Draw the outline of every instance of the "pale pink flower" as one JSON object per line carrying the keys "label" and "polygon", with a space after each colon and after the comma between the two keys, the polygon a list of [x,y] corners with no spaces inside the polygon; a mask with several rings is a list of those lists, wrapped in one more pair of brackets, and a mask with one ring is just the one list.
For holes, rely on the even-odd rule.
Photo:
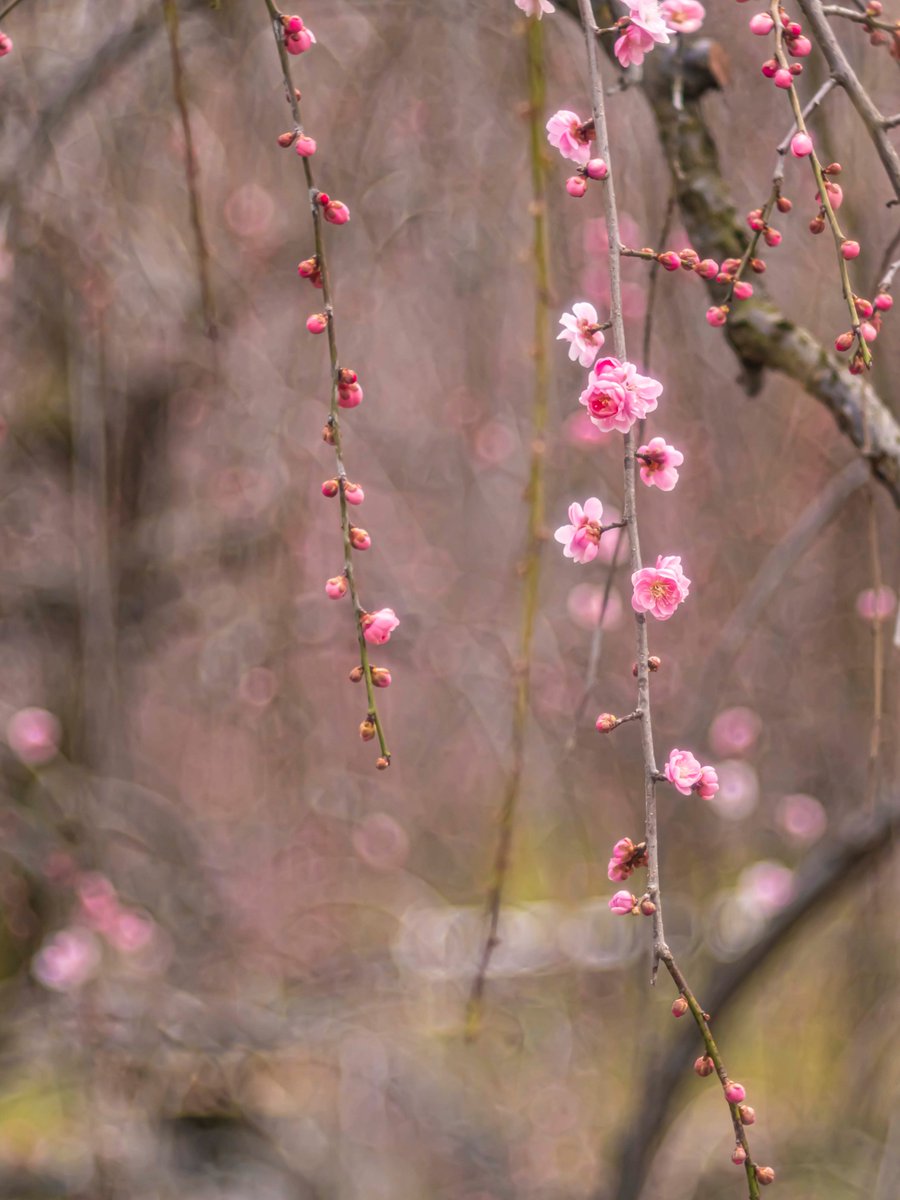
{"label": "pale pink flower", "polygon": [[547,123],[546,128],[550,144],[559,150],[563,157],[581,165],[586,165],[591,156],[590,141],[593,135],[582,131],[583,122],[577,114],[568,110],[560,110],[551,117]]}
{"label": "pale pink flower", "polygon": [[638,419],[642,419],[657,407],[657,400],[663,389],[662,384],[648,377],[640,375],[632,363],[609,357],[597,361],[588,376],[588,386],[581,394],[579,402],[587,408],[595,424],[606,433],[615,430],[625,434]]}
{"label": "pale pink flower", "polygon": [[696,786],[696,790],[701,799],[710,799],[718,793],[719,789],[718,775],[714,767],[710,766],[702,766],[700,779]]}
{"label": "pale pink flower", "polygon": [[573,303],[573,313],[564,313],[560,319],[560,324],[564,327],[556,339],[569,341],[569,358],[573,361],[577,358],[582,367],[591,367],[599,350],[604,344],[604,336],[598,327],[598,315],[594,306],[586,302]]}
{"label": "pale pink flower", "polygon": [[668,44],[670,40],[665,19],[656,0],[632,0],[629,6],[629,23],[614,45],[614,52],[621,66],[626,68],[632,65],[641,66],[645,55],[651,51],[655,44]]}
{"label": "pale pink flower", "polygon": [[53,714],[43,708],[25,708],[14,714],[7,725],[7,739],[10,747],[20,761],[30,766],[44,765],[53,759],[58,753],[61,734],[61,728],[58,720]]}
{"label": "pale pink flower", "polygon": [[711,724],[708,735],[709,744],[717,755],[725,756],[746,753],[751,750],[762,730],[762,722],[758,714],[750,708],[738,706],[724,710],[717,715]]}
{"label": "pale pink flower", "polygon": [[13,49],[13,41],[9,36],[1,32],[0,33],[0,57],[3,57],[9,54]]}
{"label": "pale pink flower", "polygon": [[662,0],[660,10],[665,20],[667,29],[673,33],[689,34],[697,32],[702,25],[706,14],[704,6],[697,0]]}
{"label": "pale pink flower", "polygon": [[767,917],[772,916],[787,905],[795,894],[795,883],[794,872],[788,867],[780,862],[769,860],[761,860],[748,867],[741,873],[738,883],[738,895],[743,904]]}
{"label": "pale pink flower", "polygon": [[626,915],[632,912],[636,904],[635,896],[628,892],[623,890],[614,894],[608,902],[609,909],[616,915]]}
{"label": "pale pink flower", "polygon": [[374,613],[366,613],[361,617],[365,640],[378,645],[386,643],[390,638],[391,633],[399,626],[399,620],[393,610],[389,608],[385,608]]}
{"label": "pale pink flower", "polygon": [[635,849],[634,843],[628,838],[622,838],[615,843],[613,847],[611,861],[622,862],[628,861],[633,856]]}
{"label": "pale pink flower", "polygon": [[35,978],[44,986],[52,990],[62,992],[73,990],[83,985],[94,973],[100,961],[100,949],[95,937],[87,931],[75,928],[61,931],[46,941],[32,961],[31,970]]}
{"label": "pale pink flower", "polygon": [[559,527],[555,532],[554,537],[557,542],[564,545],[564,556],[582,564],[590,562],[597,556],[601,535],[602,505],[598,498],[592,497],[585,501],[584,507],[574,501],[568,509],[570,524]]}
{"label": "pale pink flower", "polygon": [[547,0],[515,0],[515,5],[528,16],[535,17],[540,20],[545,13],[549,14],[555,12],[554,6]]}
{"label": "pale pink flower", "polygon": [[638,457],[640,477],[647,486],[655,486],[664,491],[671,491],[675,486],[679,478],[678,467],[683,464],[684,455],[673,446],[666,443],[662,437],[653,437],[649,443],[640,447],[637,453]]}
{"label": "pale pink flower", "polygon": [[632,574],[633,589],[632,606],[636,612],[649,612],[659,620],[667,620],[673,615],[677,608],[688,596],[691,582],[683,573],[680,556],[658,556],[656,568],[646,567]]}
{"label": "pale pink flower", "polygon": [[680,792],[685,795],[689,795],[695,786],[700,782],[703,768],[699,762],[691,752],[677,749],[672,749],[664,768],[665,777]]}
{"label": "pale pink flower", "polygon": [[115,925],[105,933],[110,943],[123,954],[136,954],[146,949],[154,941],[156,934],[156,924],[149,915],[135,911],[123,911],[119,915]]}
{"label": "pale pink flower", "polygon": [[822,804],[814,797],[804,794],[794,794],[783,797],[777,812],[777,821],[786,835],[801,843],[810,843],[821,837],[827,826],[828,821],[827,814]]}
{"label": "pale pink flower", "polygon": [[895,610],[897,601],[896,594],[890,586],[884,584],[879,590],[867,589],[859,593],[856,602],[856,610],[858,615],[864,619],[872,621],[883,620],[889,617]]}

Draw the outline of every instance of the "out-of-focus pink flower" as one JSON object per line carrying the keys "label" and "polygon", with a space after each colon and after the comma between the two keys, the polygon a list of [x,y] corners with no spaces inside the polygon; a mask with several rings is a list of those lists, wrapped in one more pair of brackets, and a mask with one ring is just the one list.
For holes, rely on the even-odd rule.
{"label": "out-of-focus pink flower", "polygon": [[[610,590],[604,610],[604,600],[606,592],[605,586],[595,586],[589,583],[581,583],[572,588],[567,598],[567,611],[573,622],[581,628],[588,630],[596,629],[602,618],[602,629],[611,630],[618,628],[621,623],[623,615],[623,603],[619,593],[614,587]],[[608,538],[613,537],[615,530],[604,535],[601,541],[600,553],[598,557],[602,560],[604,547]]]}
{"label": "out-of-focus pink flower", "polygon": [[13,49],[13,41],[9,36],[0,32],[0,57],[3,57],[9,54]]}
{"label": "out-of-focus pink flower", "polygon": [[670,39],[665,19],[656,0],[633,0],[629,5],[629,23],[622,35],[615,41],[614,52],[621,66],[626,68],[632,65],[641,65],[646,54],[652,50],[655,44],[668,44]]}
{"label": "out-of-focus pink flower", "polygon": [[659,620],[667,620],[673,615],[677,608],[688,596],[691,582],[683,573],[680,556],[658,556],[656,567],[646,567],[632,574],[633,589],[632,606],[636,612],[649,612]]}
{"label": "out-of-focus pink flower", "polygon": [[630,914],[633,910],[636,904],[635,897],[627,891],[622,890],[614,894],[608,902],[608,906],[611,912],[617,915],[623,915]]}
{"label": "out-of-focus pink flower", "polygon": [[107,939],[114,948],[126,955],[139,953],[152,944],[156,935],[156,924],[149,915],[135,911],[122,911],[111,929],[106,932]]}
{"label": "out-of-focus pink flower", "polygon": [[78,877],[75,888],[81,906],[83,919],[94,929],[106,933],[114,924],[120,913],[119,901],[113,884],[104,875],[94,872],[86,872]]}
{"label": "out-of-focus pink flower", "polygon": [[753,864],[741,873],[738,886],[738,893],[742,901],[750,907],[759,911],[766,916],[771,916],[787,905],[793,896],[795,887],[793,871],[782,863],[768,860],[763,860]]}
{"label": "out-of-focus pink flower", "polygon": [[711,766],[706,765],[702,767],[700,778],[696,786],[697,793],[703,799],[710,799],[716,795],[719,790],[719,785],[717,771]]}
{"label": "out-of-focus pink flower", "polygon": [[528,16],[535,17],[540,20],[545,13],[548,14],[556,11],[550,0],[515,0],[515,5]]}
{"label": "out-of-focus pink flower", "polygon": [[762,729],[762,721],[755,711],[747,707],[738,706],[721,711],[714,719],[710,727],[708,735],[709,744],[717,755],[724,756],[744,754],[750,751],[756,742]]}
{"label": "out-of-focus pink flower", "polygon": [[574,303],[572,313],[565,312],[559,320],[564,329],[559,334],[557,340],[565,340],[569,342],[569,358],[573,361],[577,358],[582,367],[591,367],[605,339],[598,326],[598,315],[594,306],[586,302]]}
{"label": "out-of-focus pink flower", "polygon": [[568,507],[570,524],[559,527],[555,532],[554,537],[557,542],[564,545],[564,556],[582,564],[592,561],[597,555],[601,536],[602,504],[596,496],[585,500],[584,508],[575,501]]}
{"label": "out-of-focus pink flower", "polygon": [[586,165],[591,156],[590,145],[593,132],[584,132],[583,127],[584,123],[577,114],[568,110],[560,110],[548,120],[546,127],[549,142],[553,147],[557,148],[563,157],[580,165]]}
{"label": "out-of-focus pink flower", "polygon": [[592,421],[588,412],[580,408],[568,417],[564,423],[563,431],[567,441],[575,446],[588,447],[603,444],[608,441],[611,434],[602,432]]}
{"label": "out-of-focus pink flower", "polygon": [[385,644],[390,638],[391,634],[398,626],[400,622],[393,610],[389,608],[385,608],[373,613],[364,613],[361,618],[365,639],[372,644]]}
{"label": "out-of-focus pink flower", "polygon": [[7,739],[10,747],[16,756],[24,763],[30,766],[44,765],[57,756],[61,735],[61,728],[58,720],[53,714],[43,708],[26,708],[15,713],[7,725]]}
{"label": "out-of-focus pink flower", "polygon": [[610,357],[597,361],[589,374],[587,388],[582,392],[579,402],[587,408],[593,421],[605,432],[616,430],[625,434],[638,419],[642,419],[657,407],[657,400],[663,389],[663,385],[649,377],[640,375],[632,363]]}
{"label": "out-of-focus pink flower", "polygon": [[719,816],[728,820],[740,820],[749,815],[757,805],[759,797],[759,781],[757,773],[751,764],[737,759],[728,759],[718,762],[716,767],[719,783],[719,792],[710,802]]}
{"label": "out-of-focus pink flower", "polygon": [[31,969],[33,975],[42,985],[52,990],[62,992],[77,989],[90,979],[99,964],[101,955],[96,938],[88,931],[75,928],[61,931],[50,938],[32,960]]}
{"label": "out-of-focus pink flower", "polygon": [[666,443],[662,437],[653,437],[649,443],[640,447],[637,453],[638,457],[640,477],[647,486],[655,486],[664,491],[671,491],[677,483],[679,476],[677,468],[684,463],[684,455],[673,446]]}
{"label": "out-of-focus pink flower", "polygon": [[695,786],[700,782],[703,770],[700,763],[691,752],[677,749],[672,749],[664,768],[665,777],[680,792],[685,795],[689,795]]}
{"label": "out-of-focus pink flower", "polygon": [[802,844],[808,844],[819,839],[825,831],[828,821],[827,814],[821,802],[814,797],[804,794],[794,794],[783,797],[778,807],[776,818],[780,827],[789,838]]}
{"label": "out-of-focus pink flower", "polygon": [[873,589],[867,589],[860,592],[856,600],[856,613],[864,619],[873,621],[886,619],[894,612],[897,602],[896,594],[891,587],[884,585],[877,590]]}
{"label": "out-of-focus pink flower", "polygon": [[697,0],[661,0],[660,9],[668,30],[673,33],[689,34],[697,32],[701,28],[706,14],[704,6]]}

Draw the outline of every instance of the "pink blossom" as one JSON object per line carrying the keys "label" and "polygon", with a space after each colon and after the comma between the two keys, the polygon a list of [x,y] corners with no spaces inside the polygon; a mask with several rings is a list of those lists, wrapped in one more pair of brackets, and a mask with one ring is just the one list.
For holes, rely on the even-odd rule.
{"label": "pink blossom", "polygon": [[604,337],[598,326],[598,315],[594,306],[586,302],[574,303],[572,313],[565,312],[559,320],[564,329],[559,334],[557,340],[565,340],[569,342],[569,358],[573,361],[577,358],[582,367],[591,367],[599,350],[604,344]]}
{"label": "pink blossom", "polygon": [[550,144],[559,150],[563,157],[584,166],[591,159],[590,144],[593,133],[584,132],[582,119],[576,114],[568,110],[560,110],[551,117],[547,123],[546,128]]}
{"label": "pink blossom", "polygon": [[61,731],[59,722],[53,714],[42,708],[25,708],[14,714],[7,727],[7,740],[14,754],[25,764],[31,766],[44,765],[53,759],[58,753]]}
{"label": "pink blossom", "polygon": [[758,714],[750,708],[738,706],[721,711],[714,719],[709,729],[708,740],[715,753],[722,756],[746,753],[751,750],[762,730],[762,723]]}
{"label": "pink blossom", "polygon": [[603,507],[598,498],[592,497],[585,501],[584,507],[574,501],[569,508],[570,524],[559,527],[555,532],[554,537],[557,542],[564,545],[564,556],[582,564],[590,562],[597,556],[601,535],[601,523]]}
{"label": "pink blossom", "polygon": [[711,799],[719,792],[719,785],[717,771],[711,766],[703,766],[701,772],[700,778],[696,786],[696,790],[701,799]]}
{"label": "pink blossom", "polygon": [[642,419],[657,407],[657,400],[663,389],[662,384],[648,377],[640,375],[632,363],[610,357],[597,361],[588,376],[588,386],[581,394],[579,402],[587,407],[593,421],[604,432],[615,430],[625,434],[638,419]]}
{"label": "pink blossom", "polygon": [[878,590],[872,589],[866,589],[860,592],[856,600],[856,611],[859,616],[869,621],[883,620],[891,616],[896,607],[897,599],[894,591],[889,585],[883,585]]}
{"label": "pink blossom", "polygon": [[748,867],[741,873],[738,883],[738,895],[743,904],[767,917],[772,916],[787,905],[795,893],[794,871],[782,863],[770,860],[760,860]]}
{"label": "pink blossom", "polygon": [[102,874],[90,872],[80,875],[76,883],[75,890],[80,902],[83,918],[93,929],[106,933],[114,925],[120,914],[120,907],[114,885]]}
{"label": "pink blossom", "polygon": [[645,55],[650,52],[655,44],[668,44],[670,40],[665,19],[656,0],[634,0],[629,4],[628,23],[622,35],[615,41],[614,52],[621,66],[626,68],[632,65],[641,66]]}
{"label": "pink blossom", "polygon": [[680,792],[684,795],[689,795],[695,786],[700,782],[703,769],[700,763],[691,752],[673,749],[670,754],[664,768],[665,777]]}
{"label": "pink blossom", "polygon": [[702,25],[706,14],[704,6],[696,0],[662,0],[660,10],[666,22],[666,26],[669,32],[676,33],[689,34],[697,32]]}
{"label": "pink blossom", "polygon": [[690,580],[683,574],[680,556],[658,556],[656,568],[646,567],[632,574],[633,591],[632,606],[636,612],[649,612],[659,620],[668,620],[689,594]]}
{"label": "pink blossom", "polygon": [[608,902],[608,906],[611,912],[617,915],[626,915],[632,913],[636,903],[635,897],[627,891],[622,890],[614,894]]}
{"label": "pink blossom", "polygon": [[9,36],[0,32],[0,57],[3,57],[9,54],[13,49],[13,41]]}
{"label": "pink blossom", "polygon": [[106,934],[111,945],[123,954],[134,954],[146,949],[154,940],[156,932],[155,922],[148,915],[135,911],[122,911],[115,924]]}
{"label": "pink blossom", "polygon": [[43,986],[55,991],[63,992],[79,988],[92,976],[100,962],[100,949],[95,937],[87,931],[75,928],[61,931],[46,941],[33,960],[31,966],[32,973]]}
{"label": "pink blossom", "polygon": [[547,0],[515,0],[515,5],[529,17],[536,17],[539,21],[545,13],[551,13],[555,12],[554,5]]}
{"label": "pink blossom", "polygon": [[675,486],[679,478],[678,467],[683,464],[684,455],[673,446],[666,443],[662,437],[655,437],[647,444],[640,447],[637,453],[641,480],[648,486],[655,486],[664,491],[671,491]]}
{"label": "pink blossom", "polygon": [[621,838],[614,844],[612,852],[612,860],[619,863],[628,861],[633,856],[635,849],[634,843],[628,838]]}
{"label": "pink blossom", "polygon": [[801,843],[810,843],[821,837],[827,827],[828,817],[823,805],[814,797],[804,794],[785,795],[779,805],[777,815],[778,824],[787,836]]}
{"label": "pink blossom", "polygon": [[624,863],[618,861],[614,858],[610,858],[608,865],[608,877],[610,881],[617,882],[623,882],[627,880],[632,873],[632,868]]}
{"label": "pink blossom", "polygon": [[399,624],[399,620],[393,610],[389,608],[385,608],[374,613],[364,613],[361,618],[365,639],[372,644],[383,644],[389,640],[391,634]]}

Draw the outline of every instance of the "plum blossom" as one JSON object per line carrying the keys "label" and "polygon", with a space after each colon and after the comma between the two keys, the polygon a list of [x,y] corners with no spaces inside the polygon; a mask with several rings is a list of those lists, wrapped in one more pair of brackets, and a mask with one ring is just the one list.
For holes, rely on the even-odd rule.
{"label": "plum blossom", "polygon": [[665,20],[668,31],[672,33],[688,34],[697,32],[702,25],[706,14],[704,6],[697,0],[662,0],[660,10]]}
{"label": "plum blossom", "polygon": [[551,13],[555,12],[554,5],[547,0],[515,0],[515,5],[528,16],[535,17],[540,20],[545,13]]}
{"label": "plum blossom", "polygon": [[100,962],[101,952],[95,936],[86,930],[74,928],[58,932],[46,941],[31,963],[32,974],[43,986],[54,991],[65,992],[79,988],[94,974]]}
{"label": "plum blossom", "polygon": [[586,302],[574,303],[572,313],[565,312],[560,319],[560,324],[564,327],[556,339],[569,341],[569,358],[573,361],[577,358],[582,367],[591,367],[599,350],[604,344],[604,336],[598,325],[598,315],[594,306]]}
{"label": "plum blossom", "polygon": [[657,620],[667,620],[673,615],[677,608],[688,596],[691,582],[683,573],[680,556],[659,556],[655,567],[643,568],[632,575],[633,592],[632,606],[636,612],[650,612]]}
{"label": "plum blossom", "polygon": [[691,752],[673,748],[664,767],[664,773],[667,780],[683,795],[689,795],[701,779],[703,769],[700,763]]}
{"label": "plum blossom", "polygon": [[657,0],[633,0],[629,5],[628,23],[622,34],[615,42],[614,51],[621,66],[626,68],[632,65],[640,66],[646,54],[652,50],[655,44],[668,44],[670,40],[666,19],[661,10]]}
{"label": "plum blossom", "polygon": [[400,622],[393,610],[389,608],[385,608],[374,613],[364,613],[361,618],[365,640],[370,643],[380,645],[386,643],[390,638],[391,633],[396,629]]}
{"label": "plum blossom", "polygon": [[15,713],[8,723],[6,733],[9,746],[20,761],[29,766],[39,766],[50,762],[58,753],[62,733],[59,721],[54,715],[45,709],[33,707],[22,709]]}
{"label": "plum blossom", "polygon": [[604,432],[615,430],[625,434],[638,419],[642,419],[657,407],[657,400],[663,389],[662,384],[648,377],[640,375],[632,363],[609,357],[597,361],[589,374],[587,388],[582,392],[579,402],[587,408],[594,423]]}
{"label": "plum blossom", "polygon": [[608,902],[609,909],[616,915],[626,915],[632,913],[637,902],[634,896],[625,890],[622,890],[614,894]]}
{"label": "plum blossom", "polygon": [[590,142],[594,135],[592,122],[585,131],[585,124],[577,114],[568,110],[560,110],[547,121],[546,128],[550,144],[559,150],[563,157],[584,166],[591,159]]}
{"label": "plum blossom", "polygon": [[678,467],[683,464],[684,455],[673,446],[666,443],[662,437],[653,437],[649,443],[640,447],[637,452],[640,476],[644,484],[657,487],[663,491],[671,491],[675,486],[679,478]]}
{"label": "plum blossom", "polygon": [[696,786],[696,790],[701,799],[712,799],[719,791],[718,775],[714,767],[710,766],[702,766],[700,779]]}
{"label": "plum blossom", "polygon": [[592,561],[597,555],[602,532],[601,525],[603,506],[597,497],[591,497],[585,501],[583,509],[579,503],[573,502],[570,506],[568,512],[570,524],[559,527],[555,532],[554,537],[557,542],[564,545],[564,556],[582,564]]}

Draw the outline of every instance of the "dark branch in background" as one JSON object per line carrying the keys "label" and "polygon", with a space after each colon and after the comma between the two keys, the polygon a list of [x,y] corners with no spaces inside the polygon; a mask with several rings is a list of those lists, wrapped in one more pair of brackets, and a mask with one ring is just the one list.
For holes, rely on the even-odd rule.
{"label": "dark branch in background", "polygon": [[[877,862],[893,851],[895,835],[900,831],[900,808],[893,807],[863,818],[856,809],[847,835],[810,856],[798,872],[796,896],[766,927],[757,940],[736,961],[716,967],[702,990],[714,1021],[720,1025],[725,1014],[752,978],[805,920],[822,912],[823,906],[836,900],[845,888],[857,882],[863,869],[868,876]],[[636,1110],[641,1115],[627,1126],[613,1188],[601,1194],[619,1200],[639,1200],[667,1125],[668,1117],[681,1086],[693,1077],[689,1067],[696,1053],[696,1037],[687,1032],[673,1039],[666,1054],[655,1057]]]}
{"label": "dark branch in background", "polygon": [[[686,48],[681,69],[683,76],[683,109],[676,112],[671,99],[676,64],[673,54],[660,46],[644,62],[642,82],[673,177],[679,208],[693,245],[701,257],[741,259],[749,242],[721,169],[717,148],[704,118],[700,102],[702,95],[721,87],[718,46],[708,39],[698,39]],[[831,412],[840,428],[862,454],[865,445],[864,412],[868,409],[869,449],[865,456],[875,477],[887,488],[896,505],[900,508],[900,425],[863,376],[852,376],[809,332],[790,320],[768,298],[754,296],[732,313],[724,332],[742,367],[744,387],[752,394],[760,388],[763,369],[777,370],[796,381]],[[560,0],[559,7],[577,18],[577,0]],[[611,51],[611,39],[604,39],[604,48]]]}
{"label": "dark branch in background", "polygon": [[19,5],[23,0],[12,0],[9,4],[0,11],[0,22]]}

